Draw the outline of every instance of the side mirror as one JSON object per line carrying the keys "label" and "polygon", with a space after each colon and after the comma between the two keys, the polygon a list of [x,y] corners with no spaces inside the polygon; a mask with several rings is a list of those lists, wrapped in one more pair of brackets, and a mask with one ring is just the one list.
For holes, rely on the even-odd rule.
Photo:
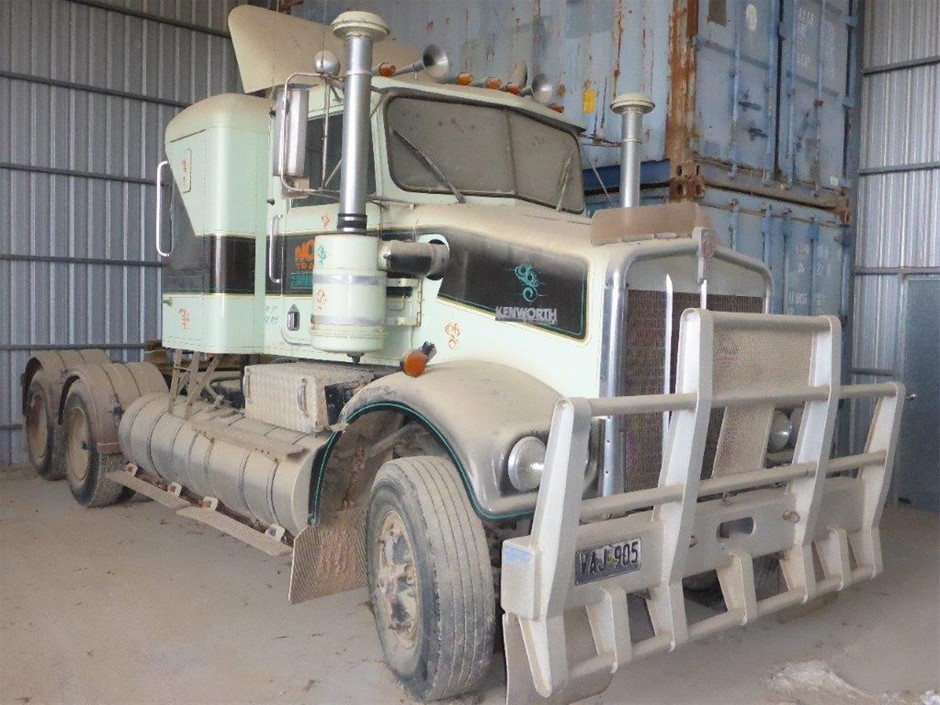
{"label": "side mirror", "polygon": [[309,89],[302,87],[295,87],[279,93],[275,121],[275,144],[278,148],[273,161],[274,175],[284,178],[301,178],[305,176],[306,137],[309,106]]}

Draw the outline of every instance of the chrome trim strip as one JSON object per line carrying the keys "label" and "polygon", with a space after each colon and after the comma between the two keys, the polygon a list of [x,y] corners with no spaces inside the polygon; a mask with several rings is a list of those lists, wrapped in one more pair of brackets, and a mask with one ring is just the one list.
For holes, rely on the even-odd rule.
{"label": "chrome trim strip", "polygon": [[315,271],[312,275],[312,282],[315,284],[346,284],[366,286],[385,286],[385,279],[382,277],[360,275],[317,274]]}

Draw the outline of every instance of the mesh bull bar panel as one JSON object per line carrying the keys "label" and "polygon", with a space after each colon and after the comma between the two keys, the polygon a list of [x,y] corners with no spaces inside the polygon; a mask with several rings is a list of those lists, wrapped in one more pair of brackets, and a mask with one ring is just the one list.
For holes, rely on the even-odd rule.
{"label": "mesh bull bar panel", "polygon": [[[901,384],[840,386],[840,326],[837,318],[728,313],[691,309],[682,315],[675,393],[594,399],[566,398],[556,403],[531,534],[503,542],[501,591],[507,663],[507,703],[571,702],[605,690],[619,668],[643,656],[672,650],[685,643],[875,576],[883,570],[878,528],[888,486],[904,396]],[[582,500],[592,418],[671,412],[658,487]],[[702,462],[712,408],[735,409],[735,417],[787,405],[803,405],[803,420],[791,464],[763,469],[762,457],[752,470],[736,466],[702,481]],[[877,397],[877,406],[863,454],[830,459],[835,414],[840,399]],[[716,570],[727,611],[690,623],[686,613],[682,578]],[[758,599],[752,561],[763,556],[778,556],[787,587],[779,594]],[[638,641],[632,640],[626,595],[644,596],[655,635]],[[602,555],[595,574],[584,580],[576,576],[576,563],[586,555]],[[623,558],[615,546],[635,546],[635,564],[605,572]],[[764,425],[743,422],[735,430],[740,435],[766,433]],[[723,533],[722,526],[749,519],[751,532]],[[760,439],[740,438],[746,447],[756,447]],[[806,364],[791,364],[794,355]]]}

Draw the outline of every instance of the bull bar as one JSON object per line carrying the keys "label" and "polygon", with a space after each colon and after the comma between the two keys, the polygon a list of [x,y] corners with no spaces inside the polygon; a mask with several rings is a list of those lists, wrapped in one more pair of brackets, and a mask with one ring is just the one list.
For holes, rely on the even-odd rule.
{"label": "bull bar", "polygon": [[[618,669],[642,657],[674,650],[677,646],[876,576],[882,571],[879,525],[889,483],[904,396],[900,383],[840,386],[840,325],[837,318],[728,313],[689,309],[682,314],[675,393],[594,399],[563,398],[555,406],[540,489],[530,535],[503,542],[501,596],[507,664],[507,703],[569,703],[606,690]],[[670,412],[659,482],[654,488],[582,500],[592,418]],[[830,459],[836,412],[841,399],[877,398],[864,453]],[[636,541],[637,566],[628,571],[596,578],[580,583],[575,579],[578,553],[625,540]],[[803,415],[792,463],[765,469],[764,458],[771,416],[776,408],[803,405]],[[693,622],[687,619],[683,578],[712,570],[716,571],[727,611]],[[778,557],[786,585],[782,593],[758,599],[752,561],[765,555]],[[725,410],[712,475],[702,480],[702,465],[712,408]],[[627,595],[644,597],[654,636],[632,640]],[[751,532],[722,532],[722,527],[742,520],[751,522]]]}

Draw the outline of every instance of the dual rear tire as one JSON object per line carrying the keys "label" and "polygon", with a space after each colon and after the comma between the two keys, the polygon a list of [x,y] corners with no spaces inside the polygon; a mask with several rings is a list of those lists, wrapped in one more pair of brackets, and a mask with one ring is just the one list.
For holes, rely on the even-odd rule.
{"label": "dual rear tire", "polygon": [[29,460],[39,476],[49,480],[57,480],[64,477],[64,469],[56,454],[57,450],[56,437],[56,409],[50,407],[49,400],[51,396],[49,392],[50,383],[45,372],[40,369],[31,379],[26,395],[24,421],[24,433]]}
{"label": "dual rear tire", "polygon": [[123,464],[122,454],[100,454],[97,448],[97,440],[91,414],[90,392],[84,382],[78,380],[70,387],[63,411],[60,437],[62,448],[62,469],[74,499],[84,507],[102,507],[117,503],[125,493],[125,487],[107,478],[109,472],[120,470]]}
{"label": "dual rear tire", "polygon": [[98,452],[94,424],[90,411],[92,407],[90,393],[85,383],[79,379],[71,385],[64,405],[61,424],[57,424],[57,409],[50,407],[49,381],[44,371],[40,370],[31,379],[26,396],[24,430],[29,460],[39,476],[49,480],[66,479],[73,496],[78,503],[87,507],[99,507],[113,504],[128,494],[124,487],[108,479],[107,474],[122,467],[121,454],[102,454]]}

